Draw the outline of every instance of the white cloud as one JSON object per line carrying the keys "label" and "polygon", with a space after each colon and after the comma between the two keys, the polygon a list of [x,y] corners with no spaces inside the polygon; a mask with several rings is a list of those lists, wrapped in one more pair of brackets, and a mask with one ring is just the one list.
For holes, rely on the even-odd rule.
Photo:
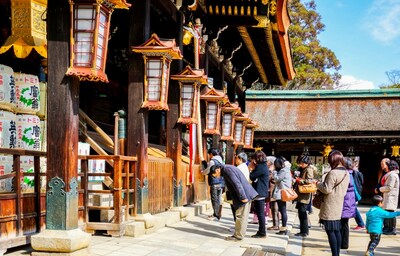
{"label": "white cloud", "polygon": [[377,40],[388,44],[393,43],[396,39],[400,38],[400,1],[396,0],[374,0],[374,1],[367,13],[367,14],[364,20],[365,27],[370,34]]}
{"label": "white cloud", "polygon": [[364,90],[375,89],[374,87],[374,83],[370,81],[362,80],[349,75],[343,75],[339,83],[339,86],[334,89],[339,90]]}

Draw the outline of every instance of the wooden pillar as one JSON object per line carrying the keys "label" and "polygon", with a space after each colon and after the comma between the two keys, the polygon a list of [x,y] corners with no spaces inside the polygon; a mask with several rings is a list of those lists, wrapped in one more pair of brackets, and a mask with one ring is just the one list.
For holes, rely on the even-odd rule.
{"label": "wooden pillar", "polygon": [[48,68],[47,121],[47,183],[46,206],[46,229],[38,234],[31,237],[31,245],[34,250],[43,252],[47,255],[72,252],[87,256],[91,236],[78,228],[78,188],[77,177],[79,113],[79,78],[67,77],[65,74],[69,66],[70,20],[70,10],[69,1],[49,1],[47,9]]}
{"label": "wooden pillar", "polygon": [[[48,51],[48,99],[47,106],[48,110],[47,115],[47,180],[48,190],[57,189],[63,189],[66,191],[70,191],[71,182],[76,181],[77,175],[79,115],[78,117],[79,103],[79,80],[65,75],[69,65],[70,18],[70,9],[68,1],[49,1],[47,15]],[[47,210],[46,225],[47,229],[73,229],[78,227],[78,197],[71,197],[66,201],[67,205],[61,206],[57,205],[64,199],[57,197],[47,201]],[[62,182],[65,187],[56,187],[54,183]]]}
{"label": "wooden pillar", "polygon": [[[186,177],[181,177],[182,161],[182,125],[178,123],[180,103],[180,89],[178,81],[174,80],[170,80],[168,95],[168,102],[169,110],[166,114],[166,156],[172,159],[174,163],[173,183],[174,189],[174,206],[180,206],[183,204],[182,200],[183,186],[182,188],[183,181]],[[180,48],[181,52],[183,52],[182,40],[183,22],[183,18],[180,14],[180,20],[176,40],[177,44]],[[183,62],[180,60],[174,60],[171,64],[170,74],[178,74],[183,68]]]}
{"label": "wooden pillar", "polygon": [[[128,89],[127,146],[127,156],[137,156],[137,191],[136,200],[137,214],[148,213],[148,188],[147,184],[148,176],[148,155],[147,151],[148,145],[148,111],[141,108],[143,100],[144,68],[143,57],[139,54],[131,54],[129,58],[128,83]],[[133,8],[130,8],[129,46],[135,46],[140,45],[150,38],[150,0],[142,0],[138,1],[134,1]]]}

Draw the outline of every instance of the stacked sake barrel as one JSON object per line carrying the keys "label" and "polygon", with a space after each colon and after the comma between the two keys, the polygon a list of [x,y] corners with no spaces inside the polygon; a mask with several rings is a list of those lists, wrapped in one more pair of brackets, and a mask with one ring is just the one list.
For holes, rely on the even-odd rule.
{"label": "stacked sake barrel", "polygon": [[[42,132],[43,123],[38,115],[44,113],[41,111],[41,96],[40,85],[38,77],[34,75],[14,72],[12,68],[4,65],[0,64],[0,147],[5,148],[19,148],[29,150],[42,150],[42,139],[44,135]],[[12,167],[13,159],[12,155],[0,155],[0,175],[8,174],[12,172]],[[21,171],[29,172],[33,172],[33,157],[29,156],[21,156]],[[0,182],[0,192],[9,191],[12,183],[11,179],[2,179]],[[25,184],[30,182],[26,180],[21,183],[23,190]]]}

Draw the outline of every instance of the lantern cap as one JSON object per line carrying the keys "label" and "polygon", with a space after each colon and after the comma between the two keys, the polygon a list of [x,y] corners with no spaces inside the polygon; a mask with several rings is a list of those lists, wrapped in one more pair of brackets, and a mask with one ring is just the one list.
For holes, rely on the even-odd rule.
{"label": "lantern cap", "polygon": [[170,56],[170,58],[175,59],[182,59],[183,57],[180,51],[179,47],[176,46],[176,44],[175,39],[161,39],[156,35],[158,34],[153,33],[149,39],[141,45],[139,46],[135,46],[131,48],[133,52],[141,53],[144,55],[156,55],[157,52],[160,55],[166,54]]}
{"label": "lantern cap", "polygon": [[252,120],[249,117],[249,115],[245,113],[241,112],[240,107],[239,109],[240,111],[236,112],[234,116],[235,121],[245,121]]}
{"label": "lantern cap", "polygon": [[245,126],[247,128],[256,128],[258,127],[258,123],[250,118],[247,120],[247,122]]}
{"label": "lantern cap", "polygon": [[172,74],[171,79],[176,80],[191,82],[199,82],[202,84],[207,84],[208,82],[207,75],[204,74],[204,70],[202,69],[193,69],[189,66],[186,66],[184,70],[182,70],[179,74],[173,75]]}
{"label": "lantern cap", "polygon": [[240,110],[240,109],[237,103],[231,103],[228,98],[227,95],[224,99],[224,103],[222,105],[222,111],[225,112],[235,112]]}
{"label": "lantern cap", "polygon": [[108,0],[107,2],[111,3],[113,6],[113,8],[118,9],[130,9],[128,8],[132,5],[128,3],[127,4],[126,0]]}
{"label": "lantern cap", "polygon": [[201,91],[200,98],[201,99],[208,101],[216,101],[223,100],[225,96],[225,94],[222,90],[218,90],[214,88],[210,88],[207,86]]}

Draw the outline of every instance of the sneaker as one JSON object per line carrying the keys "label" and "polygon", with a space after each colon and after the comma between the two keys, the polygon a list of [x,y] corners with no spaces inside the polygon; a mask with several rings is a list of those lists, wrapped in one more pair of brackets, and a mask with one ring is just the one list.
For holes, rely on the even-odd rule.
{"label": "sneaker", "polygon": [[255,233],[257,234],[250,236],[253,238],[264,238],[267,236],[265,235],[261,235],[263,234]]}
{"label": "sneaker", "polygon": [[236,242],[242,240],[234,236],[227,236],[229,237],[225,237],[224,240],[228,241],[232,241]]}
{"label": "sneaker", "polygon": [[302,237],[306,237],[309,235],[306,233],[296,233],[295,236]]}
{"label": "sneaker", "polygon": [[354,228],[352,229],[356,231],[365,229],[365,226],[357,226]]}

